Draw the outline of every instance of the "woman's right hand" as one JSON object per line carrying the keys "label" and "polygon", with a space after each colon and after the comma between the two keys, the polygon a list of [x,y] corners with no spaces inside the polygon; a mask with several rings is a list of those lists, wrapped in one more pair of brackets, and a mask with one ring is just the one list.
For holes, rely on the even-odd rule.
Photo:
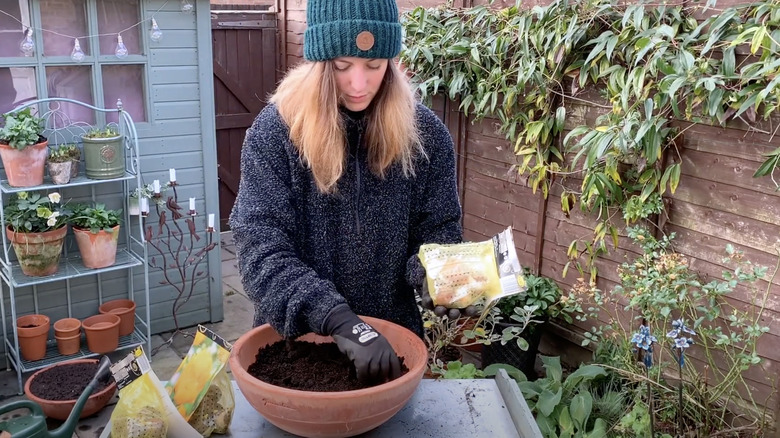
{"label": "woman's right hand", "polygon": [[347,355],[354,364],[358,378],[361,382],[376,383],[382,383],[399,377],[401,373],[400,360],[387,339],[367,323],[362,320],[345,304],[340,304],[330,311],[323,322],[323,332],[333,337],[341,352]]}

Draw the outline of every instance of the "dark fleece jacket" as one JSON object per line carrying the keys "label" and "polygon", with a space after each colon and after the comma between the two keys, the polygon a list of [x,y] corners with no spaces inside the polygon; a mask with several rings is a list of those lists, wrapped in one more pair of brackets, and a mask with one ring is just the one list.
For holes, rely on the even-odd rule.
{"label": "dark fleece jacket", "polygon": [[357,147],[363,131],[361,123],[343,114],[351,152],[335,194],[323,194],[318,191],[311,172],[303,163],[289,136],[289,130],[274,105],[266,106],[247,131],[241,158],[241,177],[238,195],[229,222],[237,248],[238,262],[244,288],[255,304],[254,326],[267,322],[289,339],[310,332],[322,333],[323,320],[334,306],[347,303],[355,313],[392,321],[422,335],[422,324],[413,290],[422,284],[425,274],[416,255],[422,243],[457,243],[462,238],[460,205],[457,190],[453,143],[445,126],[427,107],[417,104],[417,120],[427,158],[420,156],[415,160],[416,176],[404,177],[399,165],[393,165],[383,180],[372,174],[368,167],[365,149]]}

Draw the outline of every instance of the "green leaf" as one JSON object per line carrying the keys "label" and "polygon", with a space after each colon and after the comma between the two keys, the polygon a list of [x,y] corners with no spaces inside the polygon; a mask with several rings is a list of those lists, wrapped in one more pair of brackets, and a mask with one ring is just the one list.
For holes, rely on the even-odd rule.
{"label": "green leaf", "polygon": [[680,180],[681,172],[681,168],[680,163],[675,163],[668,168],[672,170],[671,171],[669,181],[671,194],[674,194],[679,184]]}
{"label": "green leaf", "polygon": [[561,106],[556,109],[555,122],[555,128],[556,132],[562,132],[565,126],[565,122],[566,110],[564,106]]}
{"label": "green leaf", "polygon": [[768,175],[776,169],[780,163],[780,154],[772,156],[763,162],[756,171],[753,175],[753,177],[759,177]]}
{"label": "green leaf", "polygon": [[722,66],[723,74],[727,77],[733,77],[735,74],[736,59],[734,47],[728,47],[723,50],[723,55]]}
{"label": "green leaf", "polygon": [[573,420],[568,410],[564,405],[558,417],[558,425],[560,429],[560,437],[566,436],[570,437],[573,435],[575,422],[574,424]]}
{"label": "green leaf", "polygon": [[649,99],[646,99],[644,103],[645,115],[646,119],[650,119],[651,118],[653,113],[654,103],[652,99],[648,98]]}
{"label": "green leaf", "polygon": [[571,417],[578,430],[585,430],[588,419],[592,411],[593,405],[593,398],[588,391],[581,391],[572,398],[569,409],[571,412]]}
{"label": "green leaf", "polygon": [[543,389],[541,393],[539,394],[539,398],[536,407],[540,413],[546,416],[550,416],[555,408],[557,407],[561,400],[562,394],[562,389],[559,387],[557,391],[553,392],[549,389]]}
{"label": "green leaf", "polygon": [[753,36],[750,47],[751,54],[756,54],[761,47],[764,39],[767,35],[767,30],[766,26],[760,26],[755,29]]}

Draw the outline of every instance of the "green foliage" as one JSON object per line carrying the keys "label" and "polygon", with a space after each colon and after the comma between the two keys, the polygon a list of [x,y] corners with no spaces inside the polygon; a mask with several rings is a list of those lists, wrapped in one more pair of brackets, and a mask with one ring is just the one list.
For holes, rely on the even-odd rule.
{"label": "green foliage", "polygon": [[630,412],[621,418],[616,431],[626,434],[621,436],[637,438],[654,438],[650,436],[650,421],[651,421],[647,405],[641,401],[637,401],[633,406]]}
{"label": "green foliage", "polygon": [[[561,207],[567,214],[577,203],[582,210],[596,213],[601,221],[590,241],[574,242],[568,255],[580,271],[585,271],[577,260],[583,252],[588,254],[584,267],[595,277],[594,258],[606,251],[605,239],[617,244],[616,216],[630,223],[650,217],[662,210],[661,195],[675,192],[681,177],[681,160],[676,143],[682,131],[672,126],[674,120],[721,125],[737,119],[752,125],[769,118],[780,105],[780,78],[777,74],[780,43],[780,2],[775,1],[732,7],[700,22],[692,14],[698,4],[691,7],[642,4],[614,4],[609,0],[572,1],[558,0],[547,6],[520,9],[515,7],[498,10],[483,6],[466,9],[444,7],[415,9],[404,14],[405,47],[400,61],[413,72],[418,90],[423,97],[444,93],[453,99],[459,98],[462,111],[477,118],[494,117],[500,122],[499,129],[513,145],[518,162],[513,168],[528,178],[529,186],[547,196],[553,179],[562,185]],[[768,154],[755,176],[772,175],[780,162],[780,149]],[[594,123],[587,121],[582,103],[601,112]],[[753,56],[736,63],[737,47],[746,47]],[[576,176],[579,187],[565,184],[569,176]],[[572,130],[560,141],[565,128]],[[582,94],[586,88],[597,92]]]}
{"label": "green foliage", "polygon": [[49,162],[60,163],[76,160],[79,160],[80,154],[78,147],[74,144],[62,144],[50,149],[48,160]]}
{"label": "green foliage", "polygon": [[10,227],[12,231],[22,233],[36,232],[40,233],[58,229],[66,225],[71,211],[60,203],[61,197],[59,193],[55,192],[45,195],[36,192],[30,193],[23,191],[10,196],[9,204],[4,207],[4,212],[5,225]]}
{"label": "green foliage", "polygon": [[118,130],[112,126],[106,126],[101,129],[97,128],[93,128],[83,135],[83,138],[96,139],[102,139],[113,138],[119,136]]}
{"label": "green foliage", "polygon": [[73,215],[69,221],[73,226],[84,229],[88,229],[95,234],[102,230],[104,231],[111,232],[113,228],[121,223],[121,216],[122,210],[118,209],[114,210],[106,209],[104,204],[96,203],[94,206],[86,204],[78,204],[73,207]]}
{"label": "green foliage", "polygon": [[460,361],[449,361],[445,367],[433,366],[432,369],[432,373],[440,376],[445,379],[470,379],[481,378],[485,376],[483,371],[478,369],[474,364],[464,364]]}
{"label": "green foliage", "polygon": [[13,113],[4,114],[5,124],[0,130],[0,140],[15,149],[22,150],[29,146],[39,143],[41,137],[44,130],[44,123],[43,119],[33,115],[29,107],[23,110]]}
{"label": "green foliage", "polygon": [[[586,334],[584,345],[594,341],[605,345],[598,352],[597,361],[626,371],[626,375],[636,382],[644,381],[644,373],[637,363],[628,341],[641,322],[663,343],[654,350],[654,366],[650,376],[661,400],[658,414],[674,419],[679,409],[674,402],[675,392],[665,384],[663,370],[669,368],[677,370],[678,365],[673,353],[673,342],[665,338],[675,320],[693,321],[691,328],[696,332],[695,342],[686,356],[695,357],[700,364],[682,369],[685,394],[683,409],[689,424],[701,424],[703,430],[715,431],[730,427],[731,413],[727,411],[730,403],[739,401],[758,424],[762,424],[761,409],[751,393],[751,384],[744,379],[744,372],[762,362],[757,351],[758,339],[770,329],[763,322],[770,286],[761,291],[755,286],[759,280],[765,280],[767,269],[743,260],[741,254],[729,245],[726,249],[727,256],[722,262],[724,266],[737,265],[732,270],[724,271],[721,278],[704,283],[691,268],[686,258],[672,249],[674,234],[657,239],[643,227],[628,227],[628,235],[642,250],[642,254],[633,260],[624,263],[619,267],[620,284],[609,293],[604,293],[592,286],[588,292],[596,305],[587,309],[589,317],[609,321]],[[747,300],[752,306],[739,306],[731,297],[739,290],[740,300]],[[616,313],[615,303],[623,303],[623,313]],[[702,376],[702,367],[706,367],[706,376]],[[631,321],[620,315],[631,315]]]}
{"label": "green foliage", "polygon": [[529,306],[534,307],[533,317],[545,320],[559,317],[569,323],[573,321],[572,316],[583,311],[575,295],[565,293],[552,278],[542,276],[536,276],[526,271],[525,276],[528,289],[523,293],[500,298],[496,304],[502,315],[510,318],[517,313],[514,309]]}
{"label": "green foliage", "polygon": [[559,357],[541,356],[546,372],[546,376],[535,381],[518,382],[519,387],[535,416],[540,429],[545,438],[572,437],[607,437],[607,423],[594,412],[594,400],[592,394],[594,388],[598,387],[598,380],[606,377],[608,373],[604,368],[596,365],[582,365],[563,380],[563,373]]}

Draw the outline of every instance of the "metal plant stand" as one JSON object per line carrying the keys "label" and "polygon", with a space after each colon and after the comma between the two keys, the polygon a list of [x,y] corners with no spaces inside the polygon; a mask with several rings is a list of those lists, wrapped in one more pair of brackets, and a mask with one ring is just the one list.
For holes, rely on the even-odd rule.
{"label": "metal plant stand", "polygon": [[[120,337],[118,350],[124,350],[146,344],[146,351],[151,351],[148,253],[144,238],[142,221],[131,225],[128,196],[129,191],[142,185],[139,163],[139,150],[137,134],[132,118],[123,108],[120,101],[115,109],[104,109],[71,99],[51,98],[29,102],[13,110],[13,112],[29,107],[41,114],[46,124],[45,136],[49,139],[49,147],[65,143],[80,143],[82,135],[91,129],[92,125],[82,122],[71,122],[63,110],[63,104],[79,105],[95,112],[97,124],[109,113],[117,113],[119,123],[112,123],[124,137],[125,174],[116,178],[100,180],[85,177],[83,172],[67,184],[55,185],[48,176],[42,185],[22,188],[10,186],[4,174],[0,182],[0,222],[5,223],[3,208],[9,195],[24,191],[37,191],[56,190],[66,194],[75,193],[92,201],[104,203],[107,196],[116,201],[116,194],[100,195],[103,199],[98,199],[98,190],[106,191],[120,187],[123,207],[123,224],[115,263],[107,268],[89,269],[84,266],[77,251],[68,251],[68,247],[74,247],[71,235],[67,237],[65,248],[56,274],[44,277],[33,277],[23,274],[4,231],[2,233],[3,253],[0,262],[0,312],[2,316],[3,338],[6,349],[6,365],[9,370],[12,366],[17,372],[20,395],[22,391],[22,373],[33,371],[66,360],[98,356],[88,350],[84,342],[79,352],[73,355],[61,356],[53,339],[48,339],[46,355],[43,359],[34,361],[24,360],[20,355],[16,324],[17,312],[17,300],[27,292],[19,294],[18,288],[30,288],[35,313],[39,313],[38,286],[63,281],[67,300],[67,313],[69,317],[73,314],[71,280],[78,277],[95,276],[97,280],[98,302],[96,308],[103,302],[104,292],[102,274],[113,271],[126,271],[127,297],[133,301],[136,291],[133,268],[141,268],[143,276],[143,312],[137,312],[134,333]],[[10,315],[6,314],[6,290],[10,309]],[[8,315],[12,329],[9,333],[7,321]]]}

